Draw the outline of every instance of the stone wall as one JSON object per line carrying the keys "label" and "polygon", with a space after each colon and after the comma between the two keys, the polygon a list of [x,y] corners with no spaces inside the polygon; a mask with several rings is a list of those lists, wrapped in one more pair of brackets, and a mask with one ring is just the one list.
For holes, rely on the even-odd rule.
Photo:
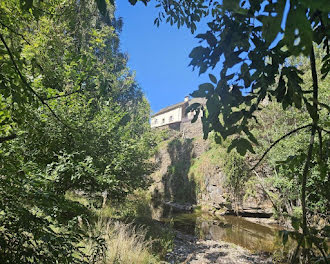
{"label": "stone wall", "polygon": [[[201,137],[203,136],[203,127],[201,117],[202,117],[202,113],[201,111],[197,119],[194,123],[191,122],[194,117],[195,113],[196,112],[190,112],[186,114],[181,123],[180,130],[182,133],[184,138],[189,138],[189,139]],[[191,105],[195,103],[198,103],[205,106],[206,100],[202,98],[194,98],[189,101],[189,105]],[[186,109],[183,110],[186,111]]]}
{"label": "stone wall", "polygon": [[191,138],[202,137],[203,135],[203,128],[201,118],[198,118],[195,123],[191,123],[191,120],[187,120],[187,121],[181,123],[180,127],[180,131],[181,131],[183,137],[186,138],[193,139]]}

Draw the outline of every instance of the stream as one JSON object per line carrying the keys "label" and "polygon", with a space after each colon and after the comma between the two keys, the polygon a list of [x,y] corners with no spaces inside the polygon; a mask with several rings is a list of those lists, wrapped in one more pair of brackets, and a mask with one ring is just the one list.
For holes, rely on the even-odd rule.
{"label": "stream", "polygon": [[278,234],[278,229],[250,222],[241,217],[231,216],[214,217],[200,213],[180,213],[174,215],[170,218],[164,218],[160,220],[165,222],[172,221],[174,229],[175,229],[183,233],[193,235],[201,239],[229,242],[247,249],[253,252],[264,252],[273,253],[277,248],[281,247],[281,239]]}
{"label": "stream", "polygon": [[195,236],[199,239],[208,240],[221,241],[228,242],[249,250],[253,253],[266,253],[273,254],[278,250],[283,249],[282,239],[279,235],[279,230],[281,230],[280,226],[263,225],[251,222],[242,217],[228,215],[218,217],[209,215],[209,214],[196,211],[197,212],[176,212],[171,207],[162,205],[153,208],[153,217],[161,222],[170,223],[174,229],[183,233],[184,234]]}

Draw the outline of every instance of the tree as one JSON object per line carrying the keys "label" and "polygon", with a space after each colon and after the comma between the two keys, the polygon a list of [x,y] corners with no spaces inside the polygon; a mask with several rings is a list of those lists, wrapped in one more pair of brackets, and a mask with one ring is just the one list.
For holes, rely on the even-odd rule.
{"label": "tree", "polygon": [[[303,107],[307,110],[309,117],[305,124],[290,131],[271,144],[255,166],[257,166],[269,151],[279,142],[291,135],[303,130],[310,130],[309,143],[304,151],[305,163],[301,173],[302,181],[302,189],[301,194],[303,217],[301,225],[304,239],[308,236],[309,231],[307,226],[306,209],[306,184],[311,164],[315,142],[318,137],[320,148],[318,162],[322,168],[322,173],[328,173],[324,160],[322,145],[324,136],[329,134],[328,124],[320,124],[319,117],[321,111],[329,111],[329,105],[319,97],[319,78],[325,79],[330,69],[329,24],[330,2],[325,0],[316,1],[294,0],[285,1],[231,0],[216,1],[212,0],[194,0],[184,1],[178,0],[162,1],[158,0],[156,5],[159,9],[159,14],[155,21],[156,26],[164,20],[169,23],[190,28],[193,34],[198,28],[198,23],[207,21],[208,30],[195,36],[204,44],[194,48],[190,54],[191,66],[198,69],[200,74],[214,68],[220,63],[222,67],[218,77],[210,74],[210,83],[203,84],[191,95],[195,97],[203,97],[207,99],[206,108],[194,103],[190,109],[198,112],[203,111],[203,127],[205,138],[212,130],[216,133],[218,141],[234,135],[229,151],[234,148],[243,155],[248,151],[254,153],[253,145],[259,143],[249,129],[250,119],[257,121],[256,113],[262,110],[262,103],[266,98],[279,101],[284,111],[291,106],[299,109]],[[301,56],[309,58],[312,77],[312,86],[308,89],[303,89],[301,76],[303,72],[299,65],[290,63],[290,59]],[[322,54],[322,65],[319,73],[316,68],[314,46],[320,45],[325,50]],[[136,0],[129,0],[134,5]],[[149,0],[142,0],[146,5]]]}
{"label": "tree", "polygon": [[151,167],[147,160],[152,140],[149,130],[149,105],[126,65],[127,57],[119,51],[119,34],[121,27],[121,21],[114,18],[114,6],[109,2],[107,6],[104,1],[48,1],[12,0],[0,2],[0,187],[0,263],[85,263],[93,261],[92,256],[82,249],[82,241],[86,234],[85,230],[78,225],[78,218],[93,220],[93,210],[67,198],[67,192],[78,191],[89,198],[102,197],[101,193],[107,193],[111,200],[120,201],[135,188],[146,186],[148,173]]}

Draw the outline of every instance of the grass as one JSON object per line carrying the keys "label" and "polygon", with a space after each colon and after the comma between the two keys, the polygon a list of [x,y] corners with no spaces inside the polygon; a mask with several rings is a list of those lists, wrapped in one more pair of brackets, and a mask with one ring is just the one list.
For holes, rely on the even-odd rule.
{"label": "grass", "polygon": [[67,193],[66,198],[80,203],[87,207],[90,207],[95,216],[91,219],[83,219],[80,224],[87,228],[89,236],[88,241],[84,241],[80,244],[84,249],[83,251],[89,256],[89,260],[99,264],[122,263],[135,263],[139,264],[150,263],[160,263],[160,259],[164,258],[167,252],[172,251],[174,234],[169,226],[165,226],[156,221],[151,218],[151,210],[149,206],[151,198],[150,193],[140,190],[128,196],[124,202],[117,204],[108,204],[103,208],[96,208],[92,206],[94,202],[85,196],[79,195],[72,193]]}
{"label": "grass", "polygon": [[114,263],[129,264],[133,263],[140,264],[156,263],[159,261],[150,253],[152,245],[152,241],[146,239],[146,231],[141,228],[136,229],[131,225],[116,222],[111,229],[108,230],[108,234],[106,238],[106,242],[108,246],[106,257],[106,263]]}
{"label": "grass", "polygon": [[198,158],[194,159],[188,173],[188,177],[193,177],[200,189],[202,191],[204,187],[204,176],[208,170],[212,170],[217,166],[223,166],[223,156],[225,155],[225,151],[221,146],[215,145],[211,147],[210,148],[210,149],[203,153]]}
{"label": "grass", "polygon": [[[161,259],[165,258],[166,253],[172,250],[173,246],[174,234],[171,227],[160,224],[158,221],[152,219],[152,211],[150,206],[151,202],[151,196],[150,192],[143,190],[139,190],[128,196],[125,202],[121,204],[108,209],[110,206],[103,208],[101,214],[102,216],[106,215],[124,222],[134,223],[132,225],[138,228],[142,228],[146,233],[146,239],[153,241],[150,249],[152,253],[156,255]],[[109,215],[104,213],[108,211],[112,212]]]}
{"label": "grass", "polygon": [[139,264],[150,264],[159,263],[159,258],[151,254],[153,241],[147,238],[147,230],[141,227],[137,227],[132,224],[127,224],[119,221],[115,221],[103,218],[99,218],[99,220],[93,225],[88,226],[88,232],[90,239],[85,241],[85,245],[87,253],[90,257],[90,260],[98,264],[130,264],[134,263]]}

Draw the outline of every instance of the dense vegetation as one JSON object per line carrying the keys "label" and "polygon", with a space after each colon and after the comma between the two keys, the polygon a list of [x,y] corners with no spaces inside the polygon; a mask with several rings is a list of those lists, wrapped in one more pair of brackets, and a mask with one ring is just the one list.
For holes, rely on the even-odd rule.
{"label": "dense vegetation", "polygon": [[119,51],[119,41],[118,34],[121,29],[121,21],[114,18],[114,6],[110,4],[99,10],[98,3],[103,1],[23,1],[13,0],[0,3],[0,161],[0,263],[81,263],[95,260],[95,252],[100,252],[101,239],[88,252],[81,243],[88,235],[85,229],[79,224],[79,218],[84,224],[94,218],[89,203],[85,206],[68,198],[68,193],[78,193],[97,202],[93,205],[99,207],[108,200],[112,202],[121,201],[135,189],[147,185],[146,177],[151,167],[147,160],[151,150],[152,139],[149,135],[149,105],[126,65],[127,57]]}
{"label": "dense vegetation", "polygon": [[[329,111],[329,106],[320,95],[319,79],[325,79],[329,71],[330,54],[329,39],[329,20],[330,6],[329,1],[314,1],[294,0],[290,1],[230,0],[217,1],[209,0],[194,0],[188,1],[175,0],[171,1],[157,1],[159,13],[155,21],[156,26],[163,21],[179,27],[186,26],[193,33],[199,29],[199,23],[207,23],[207,30],[196,36],[202,44],[194,48],[190,54],[192,67],[198,69],[200,74],[213,69],[220,64],[221,68],[218,77],[209,73],[210,82],[201,85],[191,96],[207,98],[206,108],[198,103],[190,108],[198,113],[203,112],[203,128],[206,139],[210,132],[214,132],[218,143],[234,135],[228,150],[236,149],[242,156],[248,152],[255,153],[255,146],[259,143],[250,128],[251,119],[258,122],[258,113],[264,109],[262,104],[265,99],[278,101],[284,111],[288,111],[289,106],[299,109],[305,109],[307,114],[302,125],[288,132],[272,143],[252,168],[255,169],[274,146],[292,134],[309,130],[309,139],[302,144],[297,144],[296,152],[283,164],[293,177],[298,174],[300,187],[302,218],[294,223],[297,232],[301,227],[302,233],[292,233],[299,241],[293,261],[299,260],[301,251],[302,262],[311,261],[311,254],[312,245],[316,246],[325,258],[326,245],[322,250],[322,243],[314,236],[315,232],[308,228],[307,205],[315,194],[307,192],[310,177],[314,178],[316,169],[323,186],[327,186],[328,169],[328,159],[326,150],[329,132],[327,123],[323,123],[320,118],[322,111]],[[320,57],[320,70],[316,66],[315,45],[325,50]],[[311,87],[304,87],[302,77],[308,70],[311,74]],[[300,57],[309,60],[309,67],[302,68],[294,61]],[[283,242],[287,241],[287,233],[283,234]],[[136,4],[137,0],[130,0],[131,4]],[[150,0],[142,0],[146,5]]]}
{"label": "dense vegetation", "polygon": [[[306,155],[302,150],[308,141],[308,131],[302,131],[302,132],[291,136],[280,142],[269,154],[267,160],[267,164],[275,176],[269,179],[269,184],[279,190],[282,196],[278,197],[274,197],[279,203],[279,210],[292,215],[293,211],[298,211],[299,219],[302,215],[301,206],[301,199],[299,195],[301,192],[301,174]],[[315,148],[311,158],[310,175],[307,180],[307,187],[308,199],[306,205],[308,209],[309,219],[312,223],[312,217],[321,216],[326,217],[327,212],[329,212],[329,179],[327,176],[329,169],[329,134],[325,134],[321,141],[314,142]],[[260,114],[260,121],[259,125],[254,125],[254,129],[257,135],[261,138],[260,142],[262,142],[261,152],[283,135],[299,127],[303,126],[308,118],[308,110],[304,107],[300,110],[289,106],[288,111],[282,112],[280,104],[276,102],[269,102],[264,112]],[[308,60],[300,58],[294,62],[300,64],[299,69],[303,71],[302,78],[303,82],[302,87],[306,91],[313,83],[311,74],[308,70]],[[324,79],[319,81],[319,96],[325,102],[329,102],[330,98],[329,87],[329,76]],[[329,123],[329,112],[325,109],[319,110],[319,122],[322,126],[327,127]],[[322,50],[316,48],[316,65],[319,73],[320,70],[322,54]],[[323,162],[319,162],[321,157]]]}
{"label": "dense vegetation", "polygon": [[[127,65],[126,55],[120,52],[118,36],[123,22],[115,18],[113,1],[100,0],[92,1],[56,0],[50,1],[8,0],[0,2],[0,263],[7,263],[153,263],[158,261],[151,251],[163,256],[172,245],[173,234],[158,228],[150,220],[149,195],[134,190],[148,186],[148,177],[153,167],[148,159],[153,152],[154,136],[149,129],[149,106]],[[295,232],[283,232],[283,242],[288,241],[288,233],[299,242],[292,260],[315,261],[321,254],[326,262],[327,245],[320,236],[329,236],[327,226],[322,231],[311,227],[317,219],[329,217],[329,88],[329,17],[330,7],[328,1],[233,1],[172,0],[159,2],[160,14],[154,23],[158,25],[164,18],[169,23],[190,28],[193,34],[197,29],[198,22],[208,20],[208,31],[197,36],[203,44],[191,52],[191,65],[202,74],[222,63],[219,77],[210,74],[210,83],[203,84],[191,95],[208,99],[206,106],[194,104],[190,110],[203,113],[203,126],[205,138],[210,134],[216,143],[205,155],[219,155],[213,162],[221,158],[227,178],[226,184],[235,197],[259,179],[256,169],[259,164],[269,173],[261,182],[272,201],[278,217],[290,217]],[[172,174],[194,173],[199,178],[197,165],[184,163],[177,158],[171,165]],[[134,221],[135,224],[147,223],[151,229],[136,229],[131,225],[107,220],[109,217]],[[179,197],[197,199],[191,189],[199,187],[190,181],[188,197],[185,189]],[[168,146],[174,151],[188,148],[179,139]],[[161,238],[156,242],[150,242],[153,237]],[[233,151],[226,155],[225,148]]]}

